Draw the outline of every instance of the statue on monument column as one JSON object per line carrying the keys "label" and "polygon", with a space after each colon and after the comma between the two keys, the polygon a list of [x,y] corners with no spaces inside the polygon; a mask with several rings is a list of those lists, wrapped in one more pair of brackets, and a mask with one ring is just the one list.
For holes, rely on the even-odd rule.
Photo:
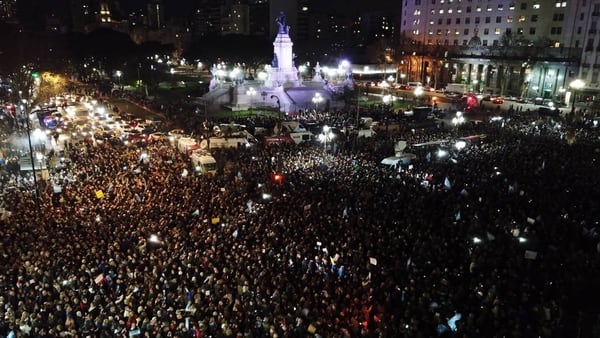
{"label": "statue on monument column", "polygon": [[282,10],[279,15],[275,20],[278,25],[278,34],[288,34],[289,32],[289,26],[285,24],[287,23],[285,22],[286,18],[285,15]]}
{"label": "statue on monument column", "polygon": [[321,68],[319,62],[317,62],[314,68],[314,72],[315,72],[313,79],[313,81],[319,81],[319,82],[323,80],[321,74]]}

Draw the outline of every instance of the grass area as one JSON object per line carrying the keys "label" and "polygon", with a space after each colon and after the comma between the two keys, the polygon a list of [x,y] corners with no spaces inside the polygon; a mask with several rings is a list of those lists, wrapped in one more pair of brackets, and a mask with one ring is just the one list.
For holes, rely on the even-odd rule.
{"label": "grass area", "polygon": [[243,118],[260,116],[265,117],[275,118],[279,117],[279,113],[275,111],[259,110],[251,110],[253,111],[247,110],[235,111],[225,110],[221,110],[216,112],[211,112],[209,115],[214,118],[220,119],[233,118]]}

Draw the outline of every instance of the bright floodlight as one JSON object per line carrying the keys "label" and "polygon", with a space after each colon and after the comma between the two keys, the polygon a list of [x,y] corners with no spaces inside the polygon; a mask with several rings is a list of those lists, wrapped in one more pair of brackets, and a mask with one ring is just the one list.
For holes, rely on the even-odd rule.
{"label": "bright floodlight", "polygon": [[481,239],[477,237],[473,237],[473,243],[476,244],[481,243],[482,241]]}
{"label": "bright floodlight", "polygon": [[438,149],[437,153],[437,157],[440,158],[442,158],[448,155],[448,152],[446,150],[442,149]]}
{"label": "bright floodlight", "polygon": [[152,234],[149,239],[150,242],[155,243],[160,243],[160,241],[157,235],[156,234]]}
{"label": "bright floodlight", "polygon": [[527,239],[523,237],[518,237],[518,239],[520,243],[524,243],[527,242]]}

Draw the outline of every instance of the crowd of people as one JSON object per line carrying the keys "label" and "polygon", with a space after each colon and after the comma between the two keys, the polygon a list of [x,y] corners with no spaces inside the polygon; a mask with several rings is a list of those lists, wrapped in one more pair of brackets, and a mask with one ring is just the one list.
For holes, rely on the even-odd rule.
{"label": "crowd of people", "polygon": [[0,337],[10,337],[544,337],[600,337],[599,301],[598,166],[600,144],[597,129],[588,128],[571,137],[563,126],[525,116],[506,116],[503,123],[463,126],[457,133],[487,135],[441,158],[427,154],[400,168],[381,166],[379,161],[393,152],[395,142],[401,139],[411,144],[458,135],[446,130],[404,130],[367,139],[354,139],[352,148],[339,144],[325,149],[309,144],[222,150],[215,153],[220,168],[215,176],[195,176],[188,158],[165,140],[140,147],[117,147],[76,142],[64,150],[71,161],[69,167],[53,173],[52,180],[37,200],[32,189],[17,189],[15,180],[5,180],[0,251]]}

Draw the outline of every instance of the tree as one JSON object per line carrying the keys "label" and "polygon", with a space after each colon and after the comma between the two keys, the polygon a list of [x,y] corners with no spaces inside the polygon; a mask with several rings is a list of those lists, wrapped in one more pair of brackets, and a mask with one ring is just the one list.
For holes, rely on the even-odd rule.
{"label": "tree", "polygon": [[54,74],[49,72],[43,72],[40,77],[39,84],[37,88],[37,93],[36,102],[47,102],[52,98],[62,94],[66,91],[67,82],[64,77],[58,74]]}

